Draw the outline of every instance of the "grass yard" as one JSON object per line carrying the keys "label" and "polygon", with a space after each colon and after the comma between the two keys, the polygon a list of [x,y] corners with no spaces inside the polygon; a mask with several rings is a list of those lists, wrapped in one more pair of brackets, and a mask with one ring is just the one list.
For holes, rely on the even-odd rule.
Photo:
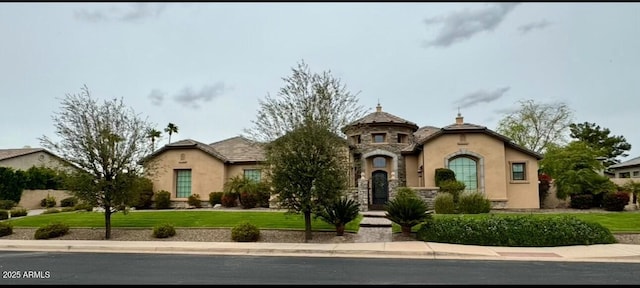
{"label": "grass yard", "polygon": [[[248,221],[262,229],[304,230],[304,215],[288,214],[284,212],[253,212],[199,211],[133,211],[126,214],[119,212],[112,215],[111,222],[112,228],[150,228],[158,224],[169,223],[178,228],[219,228],[232,227],[243,221]],[[74,211],[14,218],[6,220],[16,228],[25,227],[40,227],[53,222],[63,222],[74,228],[104,227],[104,214],[97,212]],[[318,219],[312,219],[312,231],[335,231],[335,227]],[[345,228],[345,232],[358,232],[362,214],[357,219],[347,224]]]}
{"label": "grass yard", "polygon": [[[530,213],[478,214],[467,214],[463,217],[477,218],[494,216],[492,217],[509,217],[514,216],[529,215],[533,217],[550,217],[564,215],[570,215],[584,221],[595,222],[599,223],[610,230],[613,233],[640,233],[640,213],[626,212],[620,212],[618,213],[546,213],[542,214]],[[440,217],[454,217],[461,216],[461,214],[440,214],[438,215],[434,215],[435,218]],[[400,228],[398,224],[393,223],[393,232],[400,232]],[[412,232],[416,232],[421,226],[417,225],[412,228]]]}

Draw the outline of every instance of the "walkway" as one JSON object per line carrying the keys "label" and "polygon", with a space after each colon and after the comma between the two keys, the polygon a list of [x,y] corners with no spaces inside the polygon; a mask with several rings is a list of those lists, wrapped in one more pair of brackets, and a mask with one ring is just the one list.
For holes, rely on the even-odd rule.
{"label": "walkway", "polygon": [[356,243],[364,243],[387,242],[392,242],[392,222],[385,218],[385,211],[367,211],[361,213],[364,217],[360,223],[360,227],[355,240]]}

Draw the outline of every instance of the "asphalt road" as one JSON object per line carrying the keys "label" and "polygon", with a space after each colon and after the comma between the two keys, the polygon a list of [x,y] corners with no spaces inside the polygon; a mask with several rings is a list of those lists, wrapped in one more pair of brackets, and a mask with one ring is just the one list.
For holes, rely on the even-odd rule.
{"label": "asphalt road", "polygon": [[278,284],[282,285],[305,284],[340,284],[355,285],[408,284],[444,284],[476,284],[485,285],[489,284],[574,285],[605,284],[609,285],[640,284],[640,263],[543,262],[511,261],[441,260],[351,258],[251,256],[223,256],[171,254],[85,253],[35,252],[16,252],[2,251],[0,255],[0,269],[2,273],[1,285],[63,285],[164,284],[255,285]]}

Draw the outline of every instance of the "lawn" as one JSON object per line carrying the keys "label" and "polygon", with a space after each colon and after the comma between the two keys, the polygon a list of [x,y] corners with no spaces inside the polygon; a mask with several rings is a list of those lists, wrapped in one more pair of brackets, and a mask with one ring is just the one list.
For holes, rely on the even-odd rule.
{"label": "lawn", "polygon": [[[543,214],[529,213],[479,214],[467,214],[463,217],[472,217],[476,218],[493,216],[498,217],[508,217],[520,215],[530,215],[533,217],[548,217],[564,215],[570,215],[584,221],[595,222],[599,223],[610,230],[613,233],[640,233],[640,213],[628,212],[621,212],[617,213],[545,213]],[[438,215],[434,215],[434,217],[451,217],[462,216],[458,214],[442,214]],[[400,232],[400,227],[394,223],[393,228],[393,232]],[[414,233],[419,229],[420,225],[416,225],[411,229]]]}
{"label": "lawn", "polygon": [[[284,212],[251,212],[201,211],[133,211],[126,214],[119,212],[112,215],[111,222],[112,228],[150,228],[158,224],[169,223],[178,228],[219,228],[232,227],[243,221],[248,221],[262,229],[304,230],[304,216],[300,214],[288,214]],[[15,228],[26,227],[40,227],[53,222],[62,222],[67,224],[71,227],[80,228],[104,227],[104,214],[97,212],[75,211],[14,218],[8,220]],[[335,227],[318,219],[312,219],[312,231],[335,231]],[[361,216],[347,224],[345,228],[345,232],[358,232]]]}

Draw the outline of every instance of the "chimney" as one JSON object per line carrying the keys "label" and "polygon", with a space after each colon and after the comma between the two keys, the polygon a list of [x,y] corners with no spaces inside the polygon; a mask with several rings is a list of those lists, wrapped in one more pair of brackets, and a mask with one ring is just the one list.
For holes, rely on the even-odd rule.
{"label": "chimney", "polygon": [[465,122],[463,122],[463,118],[460,113],[458,113],[456,119],[456,125],[461,125]]}
{"label": "chimney", "polygon": [[382,110],[382,108],[379,102],[376,107],[376,112],[381,112]]}

